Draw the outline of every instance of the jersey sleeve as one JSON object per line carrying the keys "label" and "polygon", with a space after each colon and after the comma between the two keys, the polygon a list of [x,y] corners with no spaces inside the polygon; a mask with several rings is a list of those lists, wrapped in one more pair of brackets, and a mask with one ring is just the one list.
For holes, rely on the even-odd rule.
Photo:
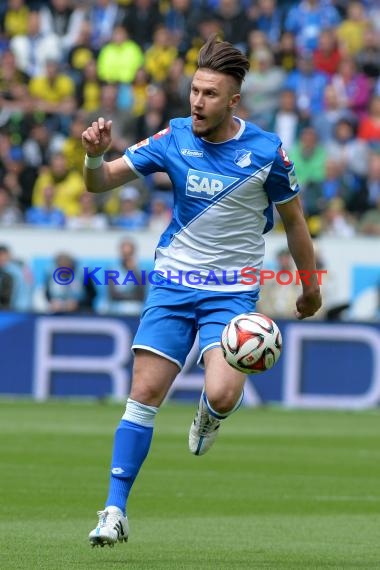
{"label": "jersey sleeve", "polygon": [[277,149],[271,169],[267,178],[264,184],[264,187],[271,201],[278,204],[284,203],[293,199],[298,194],[300,190],[296,176],[294,163],[290,160],[281,144]]}
{"label": "jersey sleeve", "polygon": [[132,169],[140,176],[145,176],[154,172],[165,170],[165,162],[166,154],[171,138],[171,129],[170,126],[126,149],[123,158]]}

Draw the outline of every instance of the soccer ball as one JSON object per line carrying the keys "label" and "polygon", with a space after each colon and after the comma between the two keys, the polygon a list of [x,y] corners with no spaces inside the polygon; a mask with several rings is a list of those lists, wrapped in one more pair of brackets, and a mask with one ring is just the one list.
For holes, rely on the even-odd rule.
{"label": "soccer ball", "polygon": [[276,323],[267,316],[260,313],[251,312],[241,314],[233,318],[225,327],[222,333],[221,342],[221,346],[225,360],[234,368],[246,374],[256,374],[261,373],[272,368],[279,358],[281,353],[282,345],[282,338],[281,333]]}

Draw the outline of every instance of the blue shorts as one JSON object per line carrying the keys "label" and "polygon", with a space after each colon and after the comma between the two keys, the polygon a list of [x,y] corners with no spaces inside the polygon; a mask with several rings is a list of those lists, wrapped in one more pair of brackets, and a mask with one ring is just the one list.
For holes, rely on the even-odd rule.
{"label": "blue shorts", "polygon": [[199,346],[200,354],[198,363],[202,365],[204,351],[220,345],[221,334],[225,325],[235,316],[244,312],[255,311],[256,304],[259,294],[258,290],[237,292],[219,292],[196,289],[177,284],[170,284],[166,282],[159,285],[153,285],[148,295],[141,318],[140,324],[135,336],[132,349],[143,348],[165,357],[182,368],[195,340],[197,333],[199,333]]}

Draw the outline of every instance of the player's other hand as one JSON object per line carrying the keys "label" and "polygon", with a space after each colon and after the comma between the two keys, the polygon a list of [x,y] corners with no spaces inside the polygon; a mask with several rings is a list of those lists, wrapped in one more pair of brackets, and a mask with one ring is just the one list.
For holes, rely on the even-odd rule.
{"label": "player's other hand", "polygon": [[82,143],[88,156],[98,156],[104,154],[110,145],[112,140],[111,132],[112,120],[106,121],[103,117],[99,117],[98,120],[93,122],[82,134]]}
{"label": "player's other hand", "polygon": [[321,295],[319,289],[318,290],[304,291],[298,298],[296,302],[296,308],[295,315],[297,319],[301,320],[305,318],[313,316],[319,309],[321,307],[322,303]]}

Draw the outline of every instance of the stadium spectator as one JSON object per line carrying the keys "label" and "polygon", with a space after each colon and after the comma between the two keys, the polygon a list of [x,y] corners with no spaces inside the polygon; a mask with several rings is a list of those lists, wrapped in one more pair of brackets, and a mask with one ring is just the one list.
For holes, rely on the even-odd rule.
{"label": "stadium spectator", "polygon": [[107,117],[108,120],[112,120],[115,132],[115,137],[112,143],[111,151],[113,150],[119,152],[127,146],[128,146],[130,141],[129,137],[131,132],[133,133],[135,126],[135,120],[132,114],[131,110],[121,109],[118,106],[118,99],[119,89],[116,84],[106,84],[101,85],[100,98],[100,106],[88,115],[88,120],[92,121],[99,116]]}
{"label": "stadium spectator", "polygon": [[11,40],[9,45],[10,49],[14,54],[16,59],[17,68],[31,78],[37,76],[44,75],[47,61],[53,59],[60,62],[62,54],[60,50],[59,39],[55,34],[43,35],[41,31],[40,16],[39,11],[33,11],[29,14],[28,21],[28,25],[26,34],[15,35]]}
{"label": "stadium spectator", "polygon": [[91,37],[92,31],[90,22],[85,18],[81,23],[78,33],[77,39],[69,51],[66,58],[69,73],[74,80],[76,85],[80,84],[82,77],[82,73],[84,73],[86,66],[91,60],[96,60],[99,51],[93,48],[91,42]]}
{"label": "stadium spectator", "polygon": [[284,71],[288,73],[296,69],[297,65],[297,49],[294,34],[286,31],[282,33],[279,43],[279,45],[274,47],[274,53],[275,61],[276,65],[284,69]]}
{"label": "stadium spectator", "polygon": [[275,112],[279,105],[280,94],[286,77],[283,69],[274,65],[273,54],[267,49],[260,48],[253,56],[257,63],[257,69],[248,72],[242,87],[241,96],[242,105],[249,111],[249,120],[251,120],[265,130],[268,130],[273,121]]}
{"label": "stadium spectator", "polygon": [[[91,279],[86,282],[79,275],[75,275],[78,270],[77,264],[73,257],[66,253],[60,253],[55,257],[53,269],[46,279],[44,292],[48,306],[48,311],[55,314],[74,313],[79,312],[89,313],[93,312],[96,295],[96,290]],[[63,283],[65,279],[70,278],[71,273],[64,274],[63,268],[68,268],[73,274],[74,278],[71,283]],[[59,282],[59,278],[54,279],[54,271],[62,267],[60,274],[62,282]]]}
{"label": "stadium spectator", "polygon": [[250,64],[250,72],[253,72],[257,70],[259,65],[256,59],[256,54],[266,51],[271,52],[272,49],[266,36],[262,31],[257,30],[253,29],[248,33],[247,42],[247,54],[249,58]]}
{"label": "stadium spectator", "polygon": [[128,6],[126,6],[122,23],[129,31],[131,37],[144,51],[151,45],[154,32],[157,26],[162,23],[163,19],[162,15],[160,12],[158,0],[135,0],[134,2],[130,2]]}
{"label": "stadium spectator", "polygon": [[368,0],[368,15],[369,21],[373,24],[374,28],[377,32],[378,33],[380,33],[380,7],[378,1],[379,0]]}
{"label": "stadium spectator", "polygon": [[30,13],[30,9],[25,0],[8,0],[3,22],[3,26],[4,32],[7,38],[11,38],[17,35],[24,35],[27,33],[28,25],[28,20]]}
{"label": "stadium spectator", "polygon": [[117,25],[113,30],[111,40],[101,48],[97,60],[97,68],[98,76],[102,81],[110,83],[130,83],[134,80],[137,70],[144,64],[144,54],[138,44],[130,38],[127,29],[121,25]]}
{"label": "stadium spectator", "polygon": [[44,113],[51,130],[60,130],[67,131],[71,116],[75,110],[75,85],[73,80],[66,74],[61,72],[58,61],[53,59],[47,58],[45,68],[45,72],[34,76],[29,83],[29,93],[33,100],[33,105],[40,112]]}
{"label": "stadium spectator", "polygon": [[323,103],[324,91],[329,81],[328,77],[325,73],[315,70],[314,65],[313,57],[311,53],[303,53],[298,56],[296,69],[290,72],[287,77],[285,82],[284,87],[288,89],[292,89],[296,95],[298,109],[304,119],[309,119],[313,116],[317,116],[323,109]]}
{"label": "stadium spectator", "polygon": [[148,90],[148,96],[146,106],[145,114],[137,118],[136,125],[135,138],[138,140],[142,140],[156,133],[166,127],[170,111],[167,102],[167,96],[162,86],[152,84]]}
{"label": "stadium spectator", "polygon": [[308,126],[303,128],[299,138],[295,145],[289,151],[289,155],[291,159],[297,166],[297,176],[300,186],[303,191],[303,202],[307,214],[312,215],[317,213],[313,207],[315,203],[314,195],[315,193],[315,188],[319,189],[325,177],[325,169],[327,154],[324,146],[320,143],[317,133],[313,127]]}
{"label": "stadium spectator", "polygon": [[334,136],[334,132],[336,124],[340,119],[345,119],[355,121],[355,117],[351,111],[341,107],[336,89],[330,84],[324,88],[323,103],[323,110],[317,115],[311,117],[310,120],[312,125],[316,130],[321,141],[321,142],[326,143],[332,140]]}
{"label": "stadium spectator", "polygon": [[297,47],[300,52],[312,52],[317,48],[318,42],[318,37],[322,30],[335,27],[339,24],[341,19],[338,12],[332,3],[328,2],[320,2],[320,0],[298,0],[290,9],[285,20],[285,30],[294,34],[296,38]]}
{"label": "stadium spectator", "polygon": [[325,177],[321,185],[321,200],[319,208],[322,211],[328,202],[333,199],[338,197],[342,198],[345,203],[348,199],[351,192],[350,178],[347,174],[344,164],[339,159],[333,158],[329,154],[325,164]]}
{"label": "stadium spectator", "polygon": [[219,1],[213,12],[213,15],[218,23],[221,30],[223,39],[233,44],[244,52],[247,50],[247,37],[251,24],[249,21],[247,12],[242,4],[239,0],[219,0]]}
{"label": "stadium spectator", "polygon": [[201,46],[212,33],[221,33],[220,27],[219,23],[212,13],[206,13],[199,21],[197,27],[197,33],[193,38],[191,44],[184,57],[185,61],[185,74],[191,77],[195,71],[197,63],[197,55]]}
{"label": "stadium spectator", "polygon": [[7,310],[11,309],[11,303],[13,283],[13,279],[11,275],[1,266],[1,260],[2,254],[0,248],[0,311]]}
{"label": "stadium spectator", "polygon": [[365,212],[360,219],[357,226],[357,230],[359,234],[370,236],[379,237],[380,235],[380,197],[378,197],[376,202],[374,206]]}
{"label": "stadium spectator", "polygon": [[284,23],[284,16],[283,11],[278,4],[277,0],[258,0],[257,3],[252,3],[247,10],[250,22],[250,26],[254,29],[263,32],[274,50],[279,45]]}
{"label": "stadium spectator", "polygon": [[64,214],[61,210],[54,206],[55,198],[55,188],[50,184],[42,189],[42,204],[39,206],[33,206],[26,211],[25,216],[25,223],[32,225],[38,225],[43,227],[58,228],[65,226],[65,218]]}
{"label": "stadium spectator", "polygon": [[380,95],[374,95],[371,99],[368,110],[367,114],[363,116],[359,122],[358,133],[358,138],[366,141],[380,147]]}
{"label": "stadium spectator", "polygon": [[83,112],[78,112],[71,117],[69,136],[64,140],[61,149],[62,153],[66,159],[68,168],[82,173],[84,156],[83,147],[81,144],[81,134],[84,128],[87,123],[86,118]]}
{"label": "stadium spectator", "polygon": [[370,78],[372,85],[380,75],[380,30],[377,31],[372,23],[369,23],[364,35],[363,43],[363,47],[357,54],[355,59],[359,70],[363,72],[366,76]]}
{"label": "stadium spectator", "polygon": [[66,228],[72,230],[105,230],[108,226],[107,216],[103,213],[98,213],[94,194],[85,191],[80,197],[80,209],[78,215],[67,218]]}
{"label": "stadium spectator", "polygon": [[354,59],[349,57],[342,59],[339,65],[337,73],[332,76],[331,83],[337,94],[340,107],[352,112],[359,118],[364,114],[368,106],[371,94],[371,84],[367,76],[360,72]]}
{"label": "stadium spectator", "polygon": [[156,28],[153,37],[153,44],[145,51],[145,62],[144,67],[154,83],[159,83],[163,81],[167,78],[170,68],[176,58],[177,58],[178,52],[168,29],[161,25]]}
{"label": "stadium spectator", "polygon": [[148,223],[148,219],[147,214],[140,209],[140,202],[141,200],[139,191],[133,186],[127,185],[119,192],[120,208],[119,214],[114,216],[111,221],[113,226],[127,230],[132,230],[145,228]]}
{"label": "stadium spectator", "polygon": [[33,196],[32,200],[33,206],[39,207],[43,205],[43,192],[46,187],[50,185],[54,187],[55,191],[53,203],[54,207],[60,209],[66,217],[76,215],[80,212],[79,201],[80,197],[84,190],[83,178],[79,172],[68,169],[67,161],[63,154],[60,152],[54,154],[51,159],[48,167],[40,172],[33,187]]}
{"label": "stadium spectator", "polygon": [[62,59],[65,60],[68,53],[78,39],[80,32],[81,25],[84,20],[86,12],[84,6],[80,4],[76,8],[71,0],[50,0],[50,3],[42,5],[40,10],[41,22],[41,33],[44,35],[54,35],[58,37],[63,55]]}
{"label": "stadium spectator", "polygon": [[65,139],[65,136],[57,130],[52,132],[49,132],[47,124],[44,120],[44,115],[43,115],[33,117],[29,128],[29,132],[24,141],[22,148],[26,164],[37,170],[43,167],[48,166],[53,154],[61,149]]}
{"label": "stadium spectator", "polygon": [[168,75],[166,79],[162,84],[164,90],[167,98],[167,106],[169,111],[168,118],[180,115],[187,116],[190,112],[188,98],[189,89],[190,91],[191,80],[184,72],[185,63],[182,58],[178,57],[173,62],[168,72]]}
{"label": "stadium spectator", "polygon": [[299,135],[302,126],[302,121],[296,105],[296,97],[293,90],[285,89],[280,93],[279,105],[278,108],[275,112],[272,124],[270,126],[270,130],[277,133],[282,141],[285,149],[288,149],[294,146]]}
{"label": "stadium spectator", "polygon": [[32,305],[31,301],[32,289],[33,285],[32,280],[32,276],[28,268],[24,263],[14,259],[8,246],[3,244],[0,247],[0,266],[5,272],[11,276],[12,280],[11,298],[8,308],[15,311],[25,311],[30,310]]}
{"label": "stadium spectator", "polygon": [[142,273],[136,258],[136,244],[131,240],[126,238],[122,240],[119,246],[119,261],[112,269],[117,272],[116,282],[123,283],[123,285],[118,285],[111,279],[108,284],[108,311],[113,314],[135,316],[140,316],[142,309],[142,305],[145,298],[146,288],[142,280]]}
{"label": "stadium spectator", "polygon": [[2,184],[0,184],[0,227],[12,226],[22,221],[22,216],[20,211],[14,203],[11,192]]}
{"label": "stadium spectator", "polygon": [[336,122],[332,139],[328,141],[326,147],[329,157],[340,162],[345,170],[358,177],[365,177],[368,170],[368,148],[367,144],[356,137],[357,131],[357,121],[343,117]]}
{"label": "stadium spectator", "polygon": [[168,226],[170,222],[172,215],[172,211],[168,204],[168,201],[166,197],[164,197],[164,193],[157,192],[151,197],[148,228],[150,231],[162,233]]}
{"label": "stadium spectator", "polygon": [[30,167],[26,164],[22,149],[20,146],[10,146],[9,151],[3,162],[4,169],[3,182],[11,193],[15,205],[23,212],[30,206],[31,200],[31,193],[33,185],[36,179],[36,173],[35,169]]}
{"label": "stadium spectator", "polygon": [[321,31],[318,40],[318,44],[316,49],[313,54],[314,64],[314,68],[318,71],[325,73],[330,77],[337,72],[339,64],[341,60],[341,53],[338,44],[335,29],[328,29]]}
{"label": "stadium spectator", "polygon": [[87,113],[92,113],[101,107],[102,101],[102,83],[99,78],[97,72],[97,66],[96,59],[89,59],[84,65],[83,70],[80,74],[80,78],[76,84],[76,88],[75,95],[78,109]]}
{"label": "stadium spectator", "polygon": [[122,17],[122,10],[114,0],[94,0],[90,4],[86,13],[86,19],[90,22],[91,38],[91,46],[97,53],[101,48],[101,47],[111,41],[113,31],[115,27],[120,21]]}
{"label": "stadium spectator", "polygon": [[168,29],[173,40],[173,45],[177,46],[178,52],[182,57],[191,47],[192,38],[196,35],[198,23],[202,15],[202,9],[190,0],[172,0],[164,12],[163,18],[163,22],[166,28]]}
{"label": "stadium spectator", "polygon": [[367,12],[365,7],[361,1],[353,0],[348,3],[345,19],[337,27],[336,32],[342,51],[347,55],[354,56],[360,52],[364,44],[364,36],[369,23]]}
{"label": "stadium spectator", "polygon": [[355,220],[346,209],[344,202],[341,198],[335,198],[328,202],[325,208],[322,212],[321,218],[322,224],[322,231],[323,235],[344,238],[352,238],[355,234]]}
{"label": "stadium spectator", "polygon": [[29,106],[29,95],[27,85],[27,76],[21,71],[17,69],[15,56],[10,50],[6,50],[0,57],[0,127],[4,125],[12,117],[12,113],[23,113]]}

